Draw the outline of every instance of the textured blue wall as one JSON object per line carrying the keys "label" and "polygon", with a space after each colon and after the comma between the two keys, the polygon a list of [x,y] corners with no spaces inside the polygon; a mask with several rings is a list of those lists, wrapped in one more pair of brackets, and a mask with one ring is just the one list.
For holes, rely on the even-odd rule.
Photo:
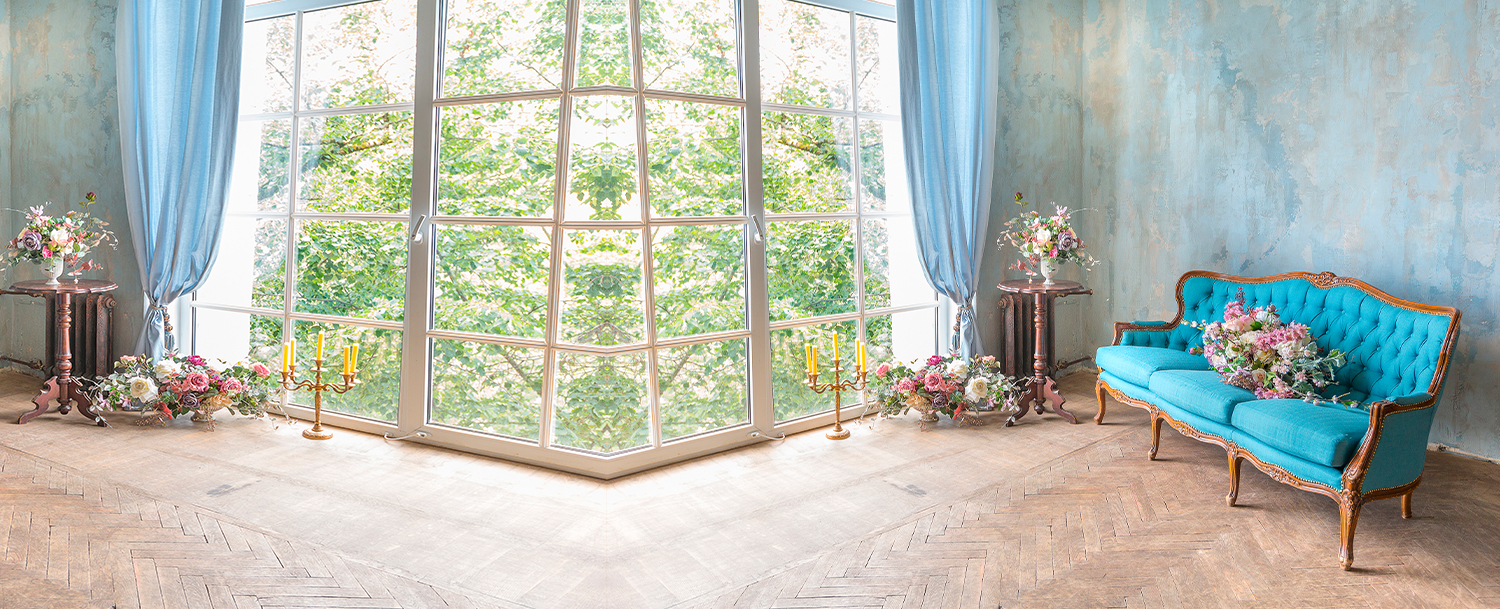
{"label": "textured blue wall", "polygon": [[1108,239],[1098,245],[1110,261],[1089,276],[1097,291],[1088,306],[1086,330],[1097,345],[1110,341],[1109,321],[1168,318],[1176,311],[1171,291],[1178,275],[1193,268],[1258,276],[1294,270],[1325,271],[1360,278],[1401,298],[1462,308],[1464,324],[1431,440],[1492,458],[1500,458],[1500,339],[1494,327],[1500,292],[1495,273],[1500,229],[1500,9],[1488,3],[1451,0],[1345,2],[1335,0],[1090,0],[1084,8],[1082,29],[1082,200],[1106,211]]}
{"label": "textured blue wall", "polygon": [[[0,65],[6,77],[0,80],[0,113],[9,120],[0,123],[0,158],[5,158],[3,208],[21,209],[51,201],[55,210],[74,209],[86,192],[95,192],[100,202],[89,211],[104,218],[120,239],[119,249],[97,251],[92,257],[106,268],[87,276],[111,278],[122,286],[114,294],[117,300],[115,338],[117,352],[123,354],[133,346],[140,322],[142,303],[125,207],[118,131],[114,43],[115,0],[44,1],[34,0],[8,0],[0,30],[5,56]],[[9,295],[0,300],[0,324],[4,324],[0,353],[33,359],[42,357],[44,311],[39,300]],[[0,283],[42,277],[35,265],[23,265],[0,273]],[[20,215],[7,211],[0,226],[7,241],[20,228]]]}

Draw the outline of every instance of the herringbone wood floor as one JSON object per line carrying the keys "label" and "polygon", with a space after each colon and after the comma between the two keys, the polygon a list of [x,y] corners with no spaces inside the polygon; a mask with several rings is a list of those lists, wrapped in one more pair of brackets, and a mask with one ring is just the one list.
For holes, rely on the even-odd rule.
{"label": "herringbone wood floor", "polygon": [[1337,558],[1339,519],[1332,500],[1281,485],[1246,465],[1238,508],[1226,507],[1227,467],[1223,450],[1164,431],[1160,460],[1146,461],[1148,432],[1144,429],[1089,446],[1038,467],[1023,478],[989,487],[963,501],[933,507],[878,534],[859,539],[758,583],[685,605],[699,607],[819,607],[924,608],[1069,607],[1500,607],[1500,466],[1431,452],[1412,520],[1401,520],[1397,500],[1367,505],[1356,538],[1356,571],[1340,571]]}
{"label": "herringbone wood floor", "polygon": [[371,607],[458,607],[495,606],[499,603],[435,587],[267,533],[198,508],[159,501],[133,489],[107,483],[0,446],[0,592],[0,609],[100,607],[136,608]]}

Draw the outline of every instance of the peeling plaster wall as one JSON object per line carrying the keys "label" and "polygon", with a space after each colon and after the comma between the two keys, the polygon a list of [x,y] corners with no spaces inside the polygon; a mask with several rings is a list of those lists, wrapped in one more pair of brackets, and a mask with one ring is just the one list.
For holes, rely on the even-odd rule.
{"label": "peeling plaster wall", "polygon": [[[999,115],[993,199],[977,309],[978,324],[988,352],[997,353],[1002,347],[1002,320],[996,305],[1003,294],[994,287],[1002,280],[1025,278],[1023,273],[1006,269],[1020,256],[1013,248],[998,249],[995,245],[1006,222],[1023,210],[1014,203],[1014,192],[1024,192],[1031,208],[1051,212],[1051,202],[1074,209],[1082,208],[1082,126],[1080,37],[1083,31],[1082,0],[1013,0],[1000,3],[1001,39],[1001,70],[999,88]],[[1090,296],[1072,296],[1057,300],[1054,312],[1058,362],[1092,354],[1095,347],[1088,339],[1086,309]],[[1080,215],[1082,238],[1090,245],[1102,237],[1103,211],[1085,211]],[[1065,268],[1063,279],[1092,281],[1077,268]]]}
{"label": "peeling plaster wall", "polygon": [[[106,268],[85,276],[110,278],[119,284],[114,334],[117,353],[129,352],[141,325],[142,298],[126,212],[120,150],[114,45],[115,0],[72,1],[3,0],[5,9],[0,26],[0,50],[6,51],[0,88],[0,114],[7,129],[0,129],[0,157],[6,160],[0,173],[5,185],[0,194],[6,209],[21,209],[51,201],[53,210],[76,209],[86,192],[96,192],[99,202],[88,211],[105,219],[121,241],[117,250],[98,250],[92,257]],[[41,300],[18,296],[0,297],[1,353],[29,360],[42,358],[45,341],[45,313]],[[14,281],[41,278],[40,269],[31,264],[5,269],[0,279],[6,286]],[[7,211],[1,224],[7,241],[20,228],[21,216]]]}
{"label": "peeling plaster wall", "polygon": [[1168,319],[1177,311],[1172,292],[1177,278],[1188,269],[1208,269],[1246,276],[1297,270],[1324,271],[1360,278],[1398,297],[1463,309],[1464,321],[1431,440],[1490,458],[1500,458],[1500,381],[1495,374],[1500,352],[1495,323],[1500,291],[1494,269],[1500,238],[1500,126],[1496,124],[1500,84],[1500,8],[1490,2],[1449,0],[1342,2],[1335,0],[1089,0],[1083,16],[1081,47],[1083,62],[1082,196],[1088,206],[1105,209],[1108,238],[1095,243],[1107,262],[1089,276],[1096,293],[1086,306],[1091,344],[1108,344],[1111,320]]}

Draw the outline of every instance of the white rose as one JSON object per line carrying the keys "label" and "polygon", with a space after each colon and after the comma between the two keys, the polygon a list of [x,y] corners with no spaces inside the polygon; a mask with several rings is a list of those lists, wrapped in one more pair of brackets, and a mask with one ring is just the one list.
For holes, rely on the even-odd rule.
{"label": "white rose", "polygon": [[155,365],[155,371],[158,376],[169,377],[176,375],[181,371],[180,365],[172,361],[163,359]]}
{"label": "white rose", "polygon": [[986,380],[982,377],[976,377],[969,382],[965,390],[965,398],[971,402],[978,402],[988,397],[988,385]]}
{"label": "white rose", "polygon": [[953,361],[948,364],[946,370],[949,375],[956,376],[966,376],[969,371],[969,367],[967,363],[962,361]]}
{"label": "white rose", "polygon": [[67,243],[71,237],[70,232],[66,229],[62,228],[58,228],[51,231],[50,235],[49,235],[52,241],[59,243]]}
{"label": "white rose", "polygon": [[1036,240],[1039,242],[1050,242],[1053,236],[1051,231],[1047,229],[1042,229],[1037,231],[1036,236]]}
{"label": "white rose", "polygon": [[156,397],[157,393],[155,384],[149,379],[144,377],[134,377],[129,380],[130,394],[132,398],[146,401],[151,401]]}

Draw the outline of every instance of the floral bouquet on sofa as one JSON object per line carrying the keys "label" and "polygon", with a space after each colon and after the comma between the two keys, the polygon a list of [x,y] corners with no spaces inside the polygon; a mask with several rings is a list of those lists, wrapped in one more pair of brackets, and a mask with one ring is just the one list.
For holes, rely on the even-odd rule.
{"label": "floral bouquet on sofa", "polygon": [[1334,383],[1334,374],[1345,362],[1345,355],[1337,349],[1322,354],[1309,334],[1307,326],[1295,322],[1284,323],[1273,305],[1245,310],[1245,297],[1241,289],[1236,298],[1224,306],[1224,320],[1205,324],[1190,322],[1192,326],[1203,329],[1202,347],[1190,349],[1192,353],[1204,355],[1227,384],[1253,391],[1259,399],[1299,398],[1314,403],[1325,401],[1339,402],[1338,398],[1324,400],[1319,392]]}
{"label": "floral bouquet on sofa", "polygon": [[981,424],[973,412],[983,409],[994,409],[997,401],[1012,409],[1018,384],[1011,378],[1000,372],[1000,367],[993,355],[965,359],[957,355],[943,356],[935,355],[924,360],[916,360],[910,363],[882,363],[873,372],[875,378],[869,382],[876,403],[888,417],[914,410],[922,414],[922,428],[926,430],[927,424],[938,420],[937,414],[947,415],[957,424]]}
{"label": "floral bouquet on sofa", "polygon": [[168,425],[174,418],[192,412],[194,421],[207,421],[213,430],[212,413],[224,408],[241,415],[258,416],[264,412],[279,384],[272,379],[272,372],[266,365],[256,362],[241,362],[233,365],[215,366],[199,356],[182,356],[167,354],[155,362],[144,356],[123,356],[115,363],[115,372],[96,381],[90,396],[98,407],[143,412],[139,425]]}

